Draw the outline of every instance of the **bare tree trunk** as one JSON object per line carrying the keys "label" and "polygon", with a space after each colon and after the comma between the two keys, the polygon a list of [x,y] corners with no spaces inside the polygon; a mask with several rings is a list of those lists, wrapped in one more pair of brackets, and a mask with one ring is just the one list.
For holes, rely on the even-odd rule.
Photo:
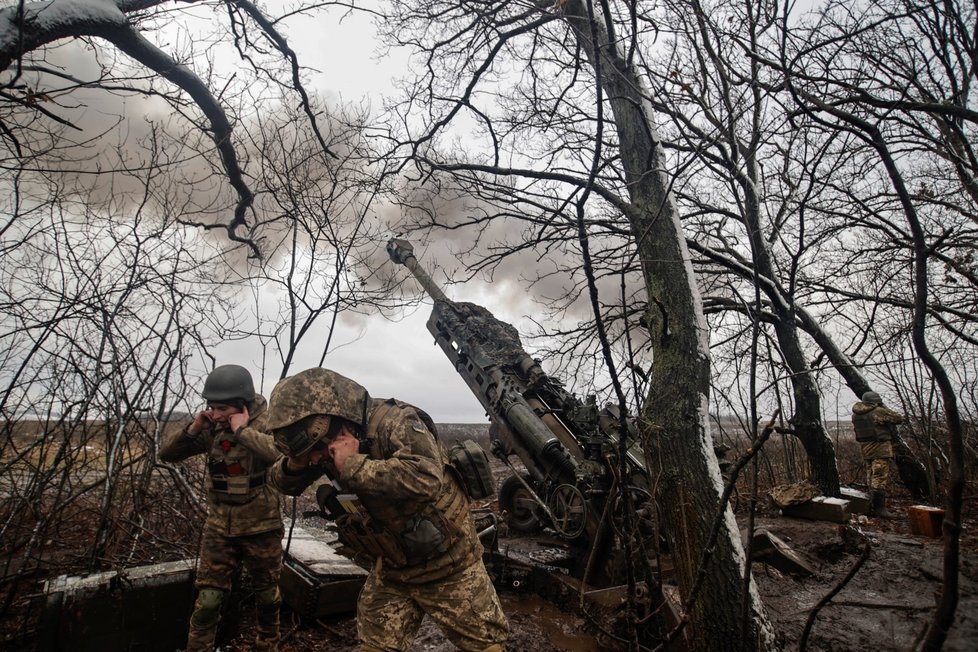
{"label": "bare tree trunk", "polygon": [[790,379],[794,398],[794,412],[789,420],[793,427],[793,432],[805,449],[812,481],[828,496],[839,496],[840,484],[834,446],[826,431],[822,418],[820,394],[801,347],[793,315],[789,310],[787,314],[779,314],[779,318],[774,325],[782,355],[792,374]]}
{"label": "bare tree trunk", "polygon": [[[801,327],[810,335],[851,390],[857,400],[867,391],[871,389],[870,384],[856,366],[806,310],[800,309],[796,311]],[[906,443],[898,434],[894,432],[893,439],[895,461],[901,480],[914,497],[923,499],[932,495],[932,490],[926,468],[920,460],[915,456]]]}
{"label": "bare tree trunk", "polygon": [[928,276],[928,256],[930,245],[909,189],[886,140],[878,125],[795,86],[793,78],[789,86],[798,102],[806,111],[823,113],[839,121],[843,128],[857,132],[877,153],[887,173],[898,198],[913,237],[913,260],[914,306],[911,335],[915,350],[939,387],[948,429],[950,453],[950,473],[943,529],[944,546],[943,583],[938,606],[921,645],[924,650],[940,650],[954,621],[959,599],[960,540],[964,481],[963,468],[962,423],[955,389],[946,369],[930,349],[925,332],[927,322],[929,285]]}
{"label": "bare tree trunk", "polygon": [[790,372],[789,381],[793,389],[794,412],[789,420],[793,427],[793,434],[801,441],[807,456],[812,481],[828,496],[840,496],[840,483],[834,447],[823,424],[820,394],[800,341],[793,304],[775,280],[776,275],[769,248],[761,229],[759,201],[755,191],[756,185],[757,165],[752,152],[746,156],[748,180],[739,179],[747,199],[744,216],[750,242],[756,283],[758,278],[770,279],[770,283],[759,285],[770,294],[772,310],[776,316],[774,327],[782,357]]}
{"label": "bare tree trunk", "polygon": [[[651,108],[641,90],[644,86],[581,0],[570,0],[562,8],[611,105],[631,200],[627,215],[636,243],[651,306],[647,314],[653,345],[652,389],[644,406],[642,423],[654,471],[660,473],[655,491],[674,552],[674,562],[682,596],[687,602],[700,572],[700,599],[686,605],[693,649],[731,649],[766,650],[776,645],[758,596],[743,579],[748,571],[736,524],[728,505],[720,505],[722,486],[707,419],[710,376],[708,333],[678,212],[668,190],[661,148],[650,114]],[[722,529],[712,551],[706,550],[715,514],[721,513]],[[739,607],[748,604],[748,618],[742,619]]]}

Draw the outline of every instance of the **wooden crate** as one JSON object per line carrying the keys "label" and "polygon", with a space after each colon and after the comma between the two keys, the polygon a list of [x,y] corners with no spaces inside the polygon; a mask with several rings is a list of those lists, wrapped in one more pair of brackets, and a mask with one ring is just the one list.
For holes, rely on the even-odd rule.
{"label": "wooden crate", "polygon": [[871,510],[871,500],[869,494],[863,491],[848,487],[840,487],[840,497],[849,501],[848,509],[850,514],[869,514]]}
{"label": "wooden crate", "polygon": [[790,505],[782,508],[782,516],[840,523],[846,523],[849,519],[849,501],[844,499],[822,496],[817,496],[811,500],[802,504]]}
{"label": "wooden crate", "polygon": [[922,505],[914,505],[907,508],[907,513],[911,531],[914,534],[934,538],[938,538],[942,536],[942,525],[945,512],[943,509]]}

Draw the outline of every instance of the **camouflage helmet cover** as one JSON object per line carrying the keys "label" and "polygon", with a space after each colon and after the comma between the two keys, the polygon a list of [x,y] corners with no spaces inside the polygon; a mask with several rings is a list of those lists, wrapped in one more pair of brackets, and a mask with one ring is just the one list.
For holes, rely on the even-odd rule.
{"label": "camouflage helmet cover", "polygon": [[867,391],[862,395],[861,400],[866,403],[881,405],[883,402],[881,396],[877,392],[873,391]]}
{"label": "camouflage helmet cover", "polygon": [[206,379],[201,394],[203,398],[210,402],[218,402],[229,401],[238,399],[250,402],[255,399],[256,394],[252,377],[249,371],[240,365],[229,364],[219,366],[209,373]]}
{"label": "camouflage helmet cover", "polygon": [[365,412],[369,396],[365,388],[354,381],[328,369],[320,368],[313,368],[298,373],[279,382],[272,391],[269,403],[267,428],[272,431],[283,429],[313,415],[326,415],[340,417],[361,427],[365,426]]}

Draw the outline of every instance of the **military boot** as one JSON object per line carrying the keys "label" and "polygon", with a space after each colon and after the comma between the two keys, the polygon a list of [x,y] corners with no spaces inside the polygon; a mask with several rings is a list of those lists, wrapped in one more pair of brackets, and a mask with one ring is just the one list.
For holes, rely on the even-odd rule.
{"label": "military boot", "polygon": [[873,490],[871,495],[873,515],[879,518],[890,519],[897,517],[893,513],[887,510],[886,505],[886,492],[879,490]]}
{"label": "military boot", "polygon": [[215,649],[215,642],[218,628],[216,623],[211,627],[196,627],[192,625],[189,631],[186,652],[213,652]]}
{"label": "military boot", "polygon": [[282,601],[281,594],[277,586],[262,590],[257,592],[257,633],[255,645],[255,650],[262,652],[270,651],[275,649],[279,639],[280,613],[280,608]]}

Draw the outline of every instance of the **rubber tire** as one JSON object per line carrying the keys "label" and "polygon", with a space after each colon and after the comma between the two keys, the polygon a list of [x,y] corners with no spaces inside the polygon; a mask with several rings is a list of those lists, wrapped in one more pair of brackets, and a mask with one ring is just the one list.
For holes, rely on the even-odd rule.
{"label": "rubber tire", "polygon": [[[534,534],[542,530],[543,524],[536,514],[535,509],[529,508],[523,504],[524,500],[533,500],[516,475],[507,477],[502,483],[498,493],[499,508],[505,512],[506,521],[512,531],[524,534]],[[532,486],[530,476],[523,474],[523,479]]]}

